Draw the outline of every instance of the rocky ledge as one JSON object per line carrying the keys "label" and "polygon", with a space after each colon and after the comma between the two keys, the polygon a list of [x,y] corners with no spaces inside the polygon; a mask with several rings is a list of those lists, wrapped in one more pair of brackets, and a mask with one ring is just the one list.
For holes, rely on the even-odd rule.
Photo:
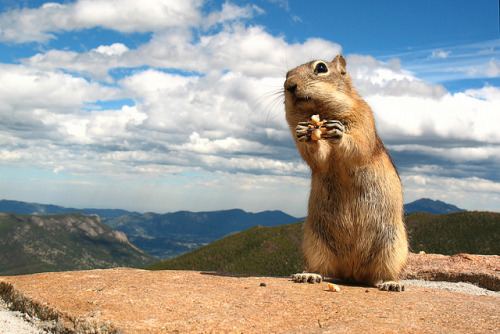
{"label": "rocky ledge", "polygon": [[406,279],[419,279],[431,281],[464,282],[472,283],[486,289],[496,291],[500,291],[500,256],[492,255],[479,255],[461,254],[450,256],[435,254],[410,254],[409,262],[406,269]]}
{"label": "rocky ledge", "polygon": [[[0,294],[10,307],[53,322],[52,330],[56,332],[101,333],[183,333],[187,332],[246,333],[344,333],[358,332],[385,333],[479,333],[500,331],[499,296],[481,296],[409,285],[404,293],[383,292],[371,287],[341,285],[339,292],[329,291],[327,283],[315,284],[296,284],[287,278],[225,275],[218,273],[183,271],[150,271],[121,268],[116,269],[34,274],[22,276],[0,277]],[[500,256],[457,255],[452,257],[439,255],[412,255],[407,272],[408,277],[413,278],[476,281],[483,286],[498,289],[500,278]]]}

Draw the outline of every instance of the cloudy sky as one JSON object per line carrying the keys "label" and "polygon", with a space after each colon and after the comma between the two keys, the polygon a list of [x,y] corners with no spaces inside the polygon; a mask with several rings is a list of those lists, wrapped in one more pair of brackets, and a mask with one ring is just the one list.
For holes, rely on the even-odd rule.
{"label": "cloudy sky", "polygon": [[500,210],[500,49],[498,1],[321,1],[262,0],[248,1],[159,0],[83,0],[58,2],[4,0],[0,1],[0,198],[77,207],[119,208],[144,212],[198,211],[240,208],[253,212],[278,209],[296,216],[305,216],[309,185],[309,169],[299,158],[284,119],[282,86],[287,70],[314,59],[329,60],[343,52],[356,88],[373,108],[379,132],[395,161],[405,187],[405,203],[424,197],[443,200],[469,210]]}

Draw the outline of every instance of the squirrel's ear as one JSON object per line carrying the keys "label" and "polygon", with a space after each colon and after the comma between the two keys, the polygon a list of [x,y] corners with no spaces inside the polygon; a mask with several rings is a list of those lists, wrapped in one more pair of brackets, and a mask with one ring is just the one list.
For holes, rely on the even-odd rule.
{"label": "squirrel's ear", "polygon": [[332,62],[335,66],[338,71],[343,75],[346,74],[346,61],[342,54],[339,54],[334,58]]}

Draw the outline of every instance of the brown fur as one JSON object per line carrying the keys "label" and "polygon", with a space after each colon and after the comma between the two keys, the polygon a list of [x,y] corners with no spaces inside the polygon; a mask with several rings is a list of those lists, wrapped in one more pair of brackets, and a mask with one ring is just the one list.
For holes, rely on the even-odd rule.
{"label": "brown fur", "polygon": [[[346,129],[339,141],[327,139],[301,142],[294,136],[300,154],[309,165],[312,171],[311,189],[303,243],[303,254],[309,270],[322,275],[359,283],[373,285],[388,281],[397,281],[406,263],[408,247],[403,217],[403,203],[401,182],[390,157],[376,131],[373,114],[369,106],[357,93],[346,70],[346,60],[339,54],[331,63],[315,61],[300,66],[288,72],[284,87],[286,116],[290,129],[294,132],[299,122],[307,121],[315,114],[319,114],[321,120],[339,120]],[[327,73],[315,72],[319,62],[327,65]]]}

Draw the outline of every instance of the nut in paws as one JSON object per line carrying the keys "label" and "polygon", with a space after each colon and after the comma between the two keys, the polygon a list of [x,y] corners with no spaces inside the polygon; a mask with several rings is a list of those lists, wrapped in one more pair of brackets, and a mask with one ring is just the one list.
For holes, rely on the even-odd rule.
{"label": "nut in paws", "polygon": [[299,122],[295,130],[295,134],[297,138],[300,142],[307,141],[317,141],[323,138],[335,141],[339,141],[341,139],[345,129],[343,124],[339,121],[335,120],[325,121],[319,121],[319,115],[313,115],[310,121],[306,122]]}

